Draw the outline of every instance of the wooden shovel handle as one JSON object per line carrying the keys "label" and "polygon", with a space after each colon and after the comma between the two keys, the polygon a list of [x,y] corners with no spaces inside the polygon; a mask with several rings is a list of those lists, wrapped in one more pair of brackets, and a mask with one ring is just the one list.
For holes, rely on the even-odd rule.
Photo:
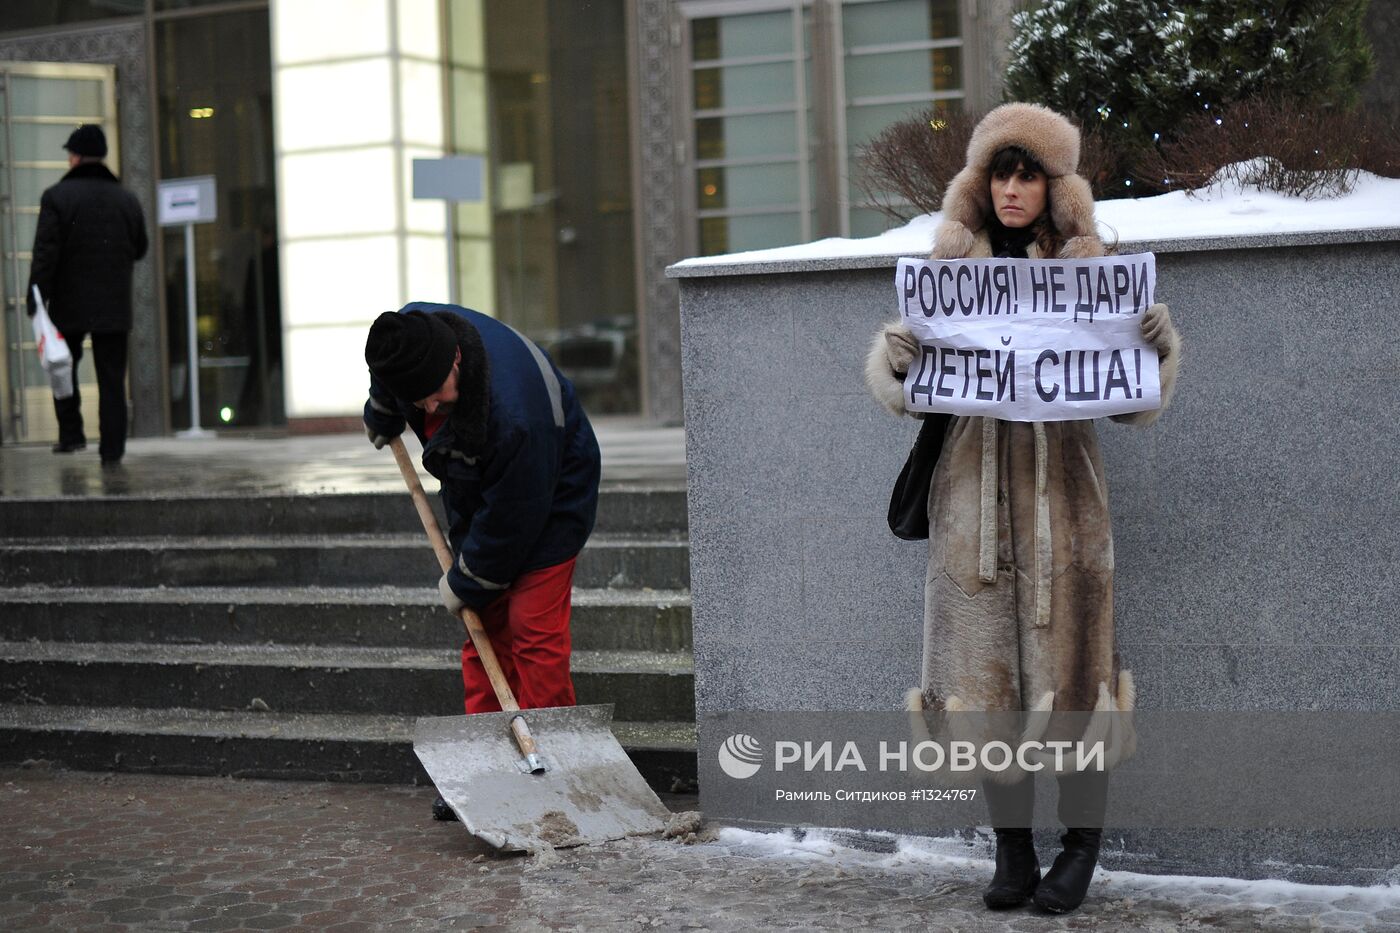
{"label": "wooden shovel handle", "polygon": [[[390,440],[390,447],[413,500],[423,526],[430,540],[444,574],[451,568],[453,561],[452,555],[419,479],[417,472],[405,448],[401,436]],[[469,608],[463,608],[459,615],[475,648],[503,711],[519,711],[519,706],[497,660],[487,634],[477,614]],[[532,744],[527,754],[534,751]]]}

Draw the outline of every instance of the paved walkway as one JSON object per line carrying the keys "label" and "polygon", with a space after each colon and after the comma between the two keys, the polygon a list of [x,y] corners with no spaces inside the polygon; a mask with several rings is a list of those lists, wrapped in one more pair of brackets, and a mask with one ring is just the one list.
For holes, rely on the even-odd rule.
{"label": "paved walkway", "polygon": [[[0,771],[0,929],[262,930],[302,928],[341,931],[384,929],[583,930],[1127,930],[1400,930],[1400,893],[1392,889],[1316,888],[1272,882],[1205,881],[1101,872],[1084,907],[1065,918],[1039,914],[1028,908],[996,915],[981,909],[979,896],[992,868],[985,858],[970,858],[953,843],[879,854],[842,848],[821,839],[722,830],[717,841],[686,845],[671,840],[643,839],[560,852],[546,859],[494,856],[456,824],[433,823],[428,817],[432,789],[78,773],[35,768]],[[693,806],[693,799],[671,798],[672,807]]]}
{"label": "paved walkway", "polygon": [[[400,491],[403,485],[389,450],[376,451],[361,433],[349,434],[258,438],[235,435],[204,439],[154,438],[130,440],[123,463],[114,469],[101,467],[94,441],[85,451],[55,456],[47,445],[0,446],[0,496],[166,495],[176,493],[223,494],[362,492]],[[603,456],[603,477],[607,481],[685,483],[684,429],[657,427],[639,419],[599,418],[594,422]],[[418,444],[410,435],[407,445],[417,462]],[[436,490],[435,480],[427,488]]]}

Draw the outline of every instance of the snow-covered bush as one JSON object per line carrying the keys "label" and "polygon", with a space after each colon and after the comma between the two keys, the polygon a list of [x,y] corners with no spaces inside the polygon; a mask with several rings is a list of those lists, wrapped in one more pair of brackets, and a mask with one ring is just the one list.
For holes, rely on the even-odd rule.
{"label": "snow-covered bush", "polygon": [[[1400,127],[1392,120],[1359,109],[1343,110],[1311,106],[1285,98],[1260,98],[1186,118],[1173,137],[1151,147],[1132,146],[1108,137],[1097,123],[1084,128],[1078,172],[1089,180],[1098,200],[1206,187],[1229,180],[1310,199],[1347,193],[1361,170],[1385,177],[1400,177]],[[969,136],[982,114],[939,114],[929,111],[892,124],[862,148],[857,181],[872,203],[900,221],[940,209],[945,186],[963,165]]]}
{"label": "snow-covered bush", "polygon": [[1352,108],[1373,65],[1363,23],[1367,0],[1045,0],[1015,15],[1006,82],[1007,99],[1039,102],[1101,127],[1118,148],[1145,146],[1176,135],[1185,119],[1259,96],[1289,97],[1317,106]]}
{"label": "snow-covered bush", "polygon": [[1213,114],[1194,114],[1181,123],[1174,137],[1143,153],[1133,170],[1143,183],[1164,188],[1198,189],[1233,181],[1304,198],[1326,197],[1348,193],[1363,169],[1381,176],[1400,177],[1400,130],[1392,122],[1374,117],[1358,109],[1348,111],[1314,106],[1288,99],[1260,98],[1236,103]]}
{"label": "snow-covered bush", "polygon": [[[1224,166],[1266,157],[1250,180],[1272,190],[1310,197],[1345,192],[1358,169],[1393,177],[1400,173],[1400,128],[1357,110],[1358,89],[1371,70],[1371,52],[1362,30],[1366,0],[1043,0],[1016,15],[1005,98],[1043,103],[1080,122],[1085,136],[1079,172],[1088,178],[1098,199],[1138,196],[1206,185]],[[864,145],[857,181],[873,203],[902,220],[938,208],[946,184],[961,167],[967,139],[980,114],[952,115],[930,112],[895,123]]]}

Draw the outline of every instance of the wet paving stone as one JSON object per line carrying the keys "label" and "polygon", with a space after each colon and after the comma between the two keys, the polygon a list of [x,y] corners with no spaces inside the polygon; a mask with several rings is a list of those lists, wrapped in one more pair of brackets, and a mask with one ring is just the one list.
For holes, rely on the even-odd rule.
{"label": "wet paving stone", "polygon": [[[936,848],[870,852],[813,842],[806,850],[793,837],[726,830],[716,840],[689,846],[661,840],[630,840],[534,858],[497,856],[455,824],[437,824],[426,818],[433,789],[178,777],[85,774],[36,768],[0,770],[0,807],[9,824],[0,844],[0,929],[225,930],[249,929],[587,931],[602,930],[944,930],[985,931],[1368,930],[1400,927],[1400,890],[1246,885],[1226,880],[1188,882],[1119,872],[1101,874],[1082,909],[1062,918],[1026,908],[993,915],[981,908],[980,895],[992,868],[982,852],[954,857]],[[188,834],[190,814],[198,814],[198,833]]]}
{"label": "wet paving stone", "polygon": [[192,922],[210,919],[216,916],[219,912],[217,907],[198,905],[194,906],[177,907],[166,911],[165,918],[172,921]]}
{"label": "wet paving stone", "polygon": [[111,920],[116,923],[125,924],[142,924],[160,919],[160,911],[146,907],[117,911],[111,915]]}
{"label": "wet paving stone", "polygon": [[[231,434],[209,439],[131,438],[120,468],[102,468],[95,448],[63,459],[54,457],[46,445],[0,447],[0,496],[167,496],[175,488],[191,493],[262,495],[288,493],[363,492],[402,491],[402,481],[393,458],[369,444],[360,431],[346,434],[255,438]],[[604,480],[685,482],[684,429],[651,426],[629,418],[593,417],[593,424],[603,452]],[[417,460],[417,444],[409,444]]]}

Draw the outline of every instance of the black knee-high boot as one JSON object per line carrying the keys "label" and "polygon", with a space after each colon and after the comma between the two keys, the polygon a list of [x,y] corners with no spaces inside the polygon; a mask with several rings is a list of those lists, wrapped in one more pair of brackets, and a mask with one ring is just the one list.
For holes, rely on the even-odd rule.
{"label": "black knee-high boot", "polygon": [[1037,907],[1056,913],[1065,913],[1076,909],[1083,901],[1093,876],[1099,854],[1107,797],[1107,773],[1090,771],[1059,777],[1060,796],[1058,814],[1067,829],[1061,837],[1063,849],[1033,894]]}
{"label": "black knee-high boot", "polygon": [[1034,796],[1034,781],[1029,775],[1014,785],[1003,785],[989,780],[982,784],[997,842],[995,873],[983,895],[984,905],[993,910],[1014,908],[1027,902],[1035,890],[1041,876],[1030,827]]}

